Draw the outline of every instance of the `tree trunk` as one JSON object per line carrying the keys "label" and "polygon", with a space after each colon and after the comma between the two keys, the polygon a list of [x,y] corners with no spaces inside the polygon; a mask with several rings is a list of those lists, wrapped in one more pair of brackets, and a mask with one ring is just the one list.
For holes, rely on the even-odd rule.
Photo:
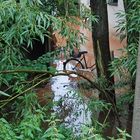
{"label": "tree trunk", "polygon": [[[107,5],[106,1],[104,0],[90,0],[91,9],[92,11],[95,15],[99,16],[99,21],[98,23],[94,23],[92,24],[93,28],[92,31],[93,43],[95,56],[95,60],[96,64],[97,72],[98,77],[105,77],[106,80],[109,81],[109,86],[112,86],[114,83],[114,78],[109,76],[111,75],[109,71],[108,72],[109,65],[111,61],[110,51],[109,44],[109,35],[108,22]],[[100,93],[100,98],[112,104],[113,104],[116,102],[115,99],[115,93],[114,89],[108,91],[105,91],[109,93],[106,95]]]}
{"label": "tree trunk", "polygon": [[139,50],[138,54],[137,69],[136,81],[135,94],[134,105],[133,118],[132,133],[132,140],[140,140],[140,39],[139,41]]}

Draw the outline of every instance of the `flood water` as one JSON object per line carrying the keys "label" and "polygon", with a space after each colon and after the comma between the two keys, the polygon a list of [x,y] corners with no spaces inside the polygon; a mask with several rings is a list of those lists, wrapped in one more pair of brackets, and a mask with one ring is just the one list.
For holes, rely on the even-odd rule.
{"label": "flood water", "polygon": [[[80,125],[82,124],[87,124],[91,123],[91,118],[90,120],[91,113],[88,109],[86,104],[86,100],[84,98],[79,92],[77,82],[75,79],[77,78],[76,75],[72,75],[75,77],[61,76],[57,76],[52,78],[51,81],[51,88],[54,94],[53,102],[56,103],[56,107],[55,105],[53,109],[58,115],[59,113],[60,118],[67,127],[71,127],[75,129],[73,130],[78,132]],[[56,68],[58,71],[62,71],[63,69],[63,64],[64,60],[56,60],[54,63],[56,64]]]}
{"label": "flood water", "polygon": [[[100,123],[104,123],[105,119],[109,126],[103,132],[104,137],[105,136],[117,136],[117,131],[116,127],[119,127],[119,123],[114,114],[109,114],[108,116],[108,112],[102,112],[102,111],[95,114],[92,112],[88,110],[87,104],[90,99],[92,99],[92,95],[94,95],[94,98],[98,98],[98,91],[96,94],[96,90],[90,89],[87,90],[83,87],[79,87],[78,83],[81,81],[75,76],[73,77],[64,76],[63,75],[59,76],[53,77],[43,90],[46,94],[50,90],[52,95],[53,93],[53,97],[51,101],[54,104],[52,109],[59,118],[64,125],[69,128],[69,127],[74,129],[72,130],[77,133],[74,134],[78,134],[82,124],[92,124],[92,119],[96,118]],[[125,113],[120,116],[120,120],[122,124],[122,129],[126,129],[130,134],[131,130],[132,112],[130,113]],[[63,68],[63,62],[66,60],[57,60],[53,63],[55,63],[56,67],[57,70],[62,72]],[[123,109],[127,111],[128,108]]]}
{"label": "flood water", "polygon": [[[100,123],[104,123],[105,119],[109,126],[103,132],[104,137],[105,136],[117,136],[117,131],[116,127],[119,127],[119,123],[114,114],[109,114],[107,117],[108,112],[102,112],[102,111],[95,114],[89,110],[88,109],[87,104],[90,99],[92,99],[93,94],[95,98],[98,98],[98,92],[95,91],[97,90],[89,89],[87,90],[83,87],[79,87],[78,83],[80,82],[80,81],[76,75],[74,75],[71,77],[60,75],[62,76],[58,76],[51,78],[50,83],[46,85],[46,87],[42,91],[46,93],[50,90],[52,95],[53,93],[53,97],[51,101],[54,105],[52,110],[54,111],[64,125],[69,128],[69,127],[74,129],[72,130],[75,131],[77,135],[78,134],[81,126],[83,124],[92,124],[92,118],[93,120],[95,116],[96,117]],[[124,113],[119,118],[122,124],[122,129],[126,129],[130,134],[131,130],[132,113]],[[56,65],[56,69],[61,72],[63,71],[63,63],[65,60],[61,59],[60,60],[56,60],[53,65]],[[90,74],[86,72],[87,76],[87,77],[92,78]],[[128,108],[123,109],[127,111]]]}

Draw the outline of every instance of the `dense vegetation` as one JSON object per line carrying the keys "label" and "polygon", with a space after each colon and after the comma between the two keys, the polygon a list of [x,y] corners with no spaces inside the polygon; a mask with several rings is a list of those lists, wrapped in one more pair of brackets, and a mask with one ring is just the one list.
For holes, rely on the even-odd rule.
{"label": "dense vegetation", "polygon": [[[84,124],[80,126],[78,134],[73,133],[73,127],[66,127],[61,121],[59,114],[55,113],[51,110],[56,103],[50,102],[43,106],[39,103],[36,88],[40,87],[48,83],[48,81],[52,76],[56,75],[56,69],[50,65],[57,57],[59,51],[54,51],[44,52],[38,59],[32,60],[28,59],[28,55],[35,46],[34,42],[39,41],[42,45],[46,43],[46,38],[51,40],[52,33],[57,31],[61,36],[66,38],[67,43],[65,47],[68,50],[72,51],[74,46],[79,47],[84,41],[85,37],[79,31],[68,25],[81,26],[86,28],[90,28],[90,24],[84,22],[85,18],[89,17],[89,21],[91,20],[97,23],[97,18],[91,15],[89,10],[87,10],[83,5],[81,15],[78,9],[78,5],[76,0],[55,0],[57,1],[50,0],[46,1],[40,0],[26,0],[22,1],[12,0],[0,0],[0,100],[0,107],[1,111],[0,116],[0,126],[1,130],[0,135],[0,140],[22,140],[26,139],[31,140],[61,140],[65,139],[70,140],[76,139],[83,140],[89,139],[104,140],[102,133],[103,129],[107,127],[106,123],[102,124],[98,123],[98,118],[94,118],[91,124]],[[134,36],[139,30],[139,19],[138,10],[139,0],[131,0],[130,3],[134,3],[132,7],[127,6],[130,8],[125,13],[117,14],[120,18],[118,29],[122,33],[126,30],[131,37],[132,41],[128,38],[128,45],[126,48],[127,55],[126,55],[120,59],[115,59],[112,63],[111,69],[113,75],[119,73],[119,77],[124,78],[122,85],[131,81],[132,87],[135,80],[138,42],[138,38]],[[104,109],[110,111],[112,105],[96,99],[88,101],[88,110],[95,112],[103,111]],[[118,140],[120,136],[123,140],[130,136],[125,131],[119,130]],[[105,87],[105,81],[99,78],[96,82],[103,91]],[[133,93],[130,97],[126,95],[122,98],[121,103],[126,101],[128,102],[133,101]],[[125,78],[122,70],[127,70],[130,74],[129,80],[124,82]],[[123,16],[127,16],[126,21],[123,21]],[[137,26],[133,25],[135,20]],[[76,15],[79,18],[75,18]],[[131,91],[134,91],[133,87]],[[81,97],[76,97],[77,99]],[[113,140],[114,138],[109,138]]]}
{"label": "dense vegetation", "polygon": [[139,22],[140,24],[139,12],[139,8],[140,2],[137,0],[131,0],[128,2],[129,1],[125,1],[125,12],[119,11],[121,12],[116,13],[116,14],[118,18],[118,24],[116,27],[118,34],[120,34],[120,39],[121,41],[125,39],[127,40],[127,46],[125,46],[125,48],[119,51],[123,52],[123,56],[121,58],[117,58],[113,61],[112,62],[111,66],[112,74],[119,76],[120,80],[118,86],[124,86],[129,85],[129,89],[125,95],[124,98],[125,98],[123,101],[128,103],[132,105],[135,89],[136,71],[137,64],[137,60],[139,41],[139,33],[140,27]]}

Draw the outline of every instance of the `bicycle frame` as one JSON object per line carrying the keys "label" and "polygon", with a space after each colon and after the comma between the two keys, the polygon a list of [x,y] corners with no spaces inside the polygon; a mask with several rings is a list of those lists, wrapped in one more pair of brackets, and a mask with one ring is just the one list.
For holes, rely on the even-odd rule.
{"label": "bicycle frame", "polygon": [[86,60],[85,54],[81,54],[84,56],[80,59],[80,61],[84,60],[84,65],[86,69],[88,68]]}
{"label": "bicycle frame", "polygon": [[71,58],[66,60],[64,63],[64,69],[66,69],[66,64],[70,62],[72,60],[76,61],[77,63],[74,68],[76,68],[80,63],[80,66],[84,69],[90,69],[92,71],[96,68],[94,67],[95,65],[94,63],[93,65],[88,67],[88,64],[87,63],[85,53],[86,55],[87,51],[81,51],[83,52],[79,52],[76,56],[72,57]]}
{"label": "bicycle frame", "polygon": [[95,64],[91,65],[93,66],[88,66],[87,63],[86,58],[84,53],[80,55],[83,55],[81,59],[80,58],[81,63],[83,59],[84,61],[84,63],[85,69],[89,69],[90,68],[92,71],[96,68],[91,69],[93,67],[97,65]]}

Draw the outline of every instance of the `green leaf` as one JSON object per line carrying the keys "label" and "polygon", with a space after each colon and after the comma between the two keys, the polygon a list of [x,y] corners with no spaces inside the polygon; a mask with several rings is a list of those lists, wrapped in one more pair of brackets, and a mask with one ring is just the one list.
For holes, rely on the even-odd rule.
{"label": "green leaf", "polygon": [[1,95],[5,96],[10,97],[10,95],[2,91],[0,91],[0,95]]}
{"label": "green leaf", "polygon": [[43,5],[43,3],[39,0],[36,1],[41,5]]}
{"label": "green leaf", "polygon": [[25,7],[27,3],[27,0],[20,0],[21,7]]}

